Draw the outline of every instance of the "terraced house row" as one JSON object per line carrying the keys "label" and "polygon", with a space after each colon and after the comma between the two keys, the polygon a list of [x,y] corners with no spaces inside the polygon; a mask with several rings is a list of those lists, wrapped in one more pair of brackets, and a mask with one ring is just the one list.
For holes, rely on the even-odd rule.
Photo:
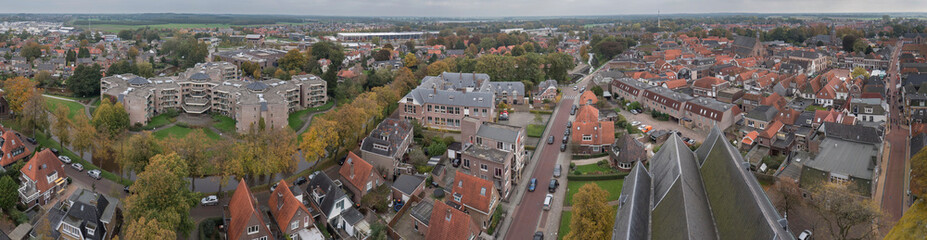
{"label": "terraced house row", "polygon": [[264,118],[265,125],[276,128],[286,127],[289,113],[311,107],[324,105],[328,100],[326,93],[327,85],[321,78],[313,75],[294,75],[291,80],[269,79],[265,80],[239,79],[238,68],[233,64],[226,62],[210,62],[197,65],[176,76],[164,77],[157,77],[149,79],[130,74],[115,75],[101,78],[101,97],[107,97],[116,102],[121,102],[128,113],[131,124],[145,124],[153,117],[172,109],[192,114],[216,113],[230,117],[237,121],[236,128],[239,132],[246,131]]}

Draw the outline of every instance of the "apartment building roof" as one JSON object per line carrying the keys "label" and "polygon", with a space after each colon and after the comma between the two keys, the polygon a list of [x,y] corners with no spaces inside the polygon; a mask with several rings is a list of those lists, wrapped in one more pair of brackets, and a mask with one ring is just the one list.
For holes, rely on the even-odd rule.
{"label": "apartment building roof", "polygon": [[486,122],[481,124],[477,132],[477,136],[491,139],[502,142],[509,143],[516,143],[521,132],[523,128],[509,125],[489,122]]}
{"label": "apartment building roof", "polygon": [[417,88],[410,91],[406,96],[406,98],[412,98],[415,104],[423,105],[424,104],[434,104],[477,107],[489,108],[493,106],[493,94],[485,92],[466,92],[429,89]]}
{"label": "apartment building roof", "polygon": [[[403,120],[392,118],[387,118],[382,121],[363,141],[361,145],[361,150],[385,156],[392,156],[398,151],[403,151],[403,149],[398,149],[401,144],[412,130],[412,125],[407,120]],[[385,149],[373,146],[376,144],[387,147]]]}

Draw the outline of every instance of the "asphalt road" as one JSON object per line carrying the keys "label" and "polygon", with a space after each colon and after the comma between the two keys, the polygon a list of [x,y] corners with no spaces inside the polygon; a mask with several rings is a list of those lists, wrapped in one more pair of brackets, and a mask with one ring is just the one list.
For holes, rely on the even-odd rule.
{"label": "asphalt road", "polygon": [[[553,169],[557,162],[559,154],[559,146],[568,121],[570,116],[569,112],[574,100],[564,98],[560,103],[557,112],[552,121],[551,129],[547,135],[543,136],[545,146],[542,150],[533,174],[529,177],[538,179],[538,183],[537,190],[533,192],[526,192],[517,206],[512,224],[505,237],[507,239],[528,239],[537,231],[539,224],[543,225],[547,222],[540,222],[541,218],[543,201],[546,196],[548,185],[553,176]],[[560,186],[556,191],[565,191],[566,186],[565,177],[560,177]],[[555,144],[546,145],[546,139],[552,134],[556,140]],[[569,93],[564,94],[576,94],[571,91],[564,91]]]}

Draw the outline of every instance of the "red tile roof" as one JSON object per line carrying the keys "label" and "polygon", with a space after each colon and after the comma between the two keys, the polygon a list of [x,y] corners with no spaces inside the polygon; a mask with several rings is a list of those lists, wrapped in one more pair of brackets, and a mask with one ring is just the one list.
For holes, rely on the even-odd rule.
{"label": "red tile roof", "polygon": [[[495,194],[496,190],[493,183],[489,180],[478,178],[478,177],[466,174],[457,174],[452,190],[452,194],[449,201],[481,211],[484,213],[492,214],[490,205],[496,203]],[[455,193],[461,195],[461,199],[458,203],[454,197]]]}
{"label": "red tile roof", "polygon": [[[373,173],[373,166],[352,152],[349,152],[345,161],[345,164],[343,164],[338,173],[357,189],[365,190],[367,183],[370,179],[371,173]],[[352,167],[353,169],[353,175],[352,172]]]}
{"label": "red tile roof", "polygon": [[[591,106],[587,105],[579,108],[574,122],[573,123],[573,130],[572,139],[574,143],[586,145],[602,145],[614,143],[614,123],[610,121],[599,121],[599,110]],[[583,135],[592,136],[592,141],[583,141]]]}
{"label": "red tile roof", "polygon": [[711,89],[713,87],[711,86],[716,86],[725,83],[725,81],[717,78],[715,77],[703,77],[693,82],[693,86],[696,87],[707,89]]}
{"label": "red tile roof", "polygon": [[[24,141],[22,141],[20,137],[16,136],[15,131],[9,130],[11,131],[6,131],[1,135],[4,141],[0,150],[2,152],[2,156],[0,156],[0,166],[6,166],[11,164],[18,160],[28,157],[31,150],[25,146]],[[24,148],[23,153],[14,156],[10,153],[19,148]]]}
{"label": "red tile roof", "polygon": [[249,220],[253,217],[257,218],[260,223],[259,226],[264,233],[270,233],[270,230],[266,227],[267,225],[258,212],[257,203],[245,181],[240,180],[238,186],[233,194],[228,206],[230,221],[228,231],[228,239],[240,239],[243,234],[246,234]]}
{"label": "red tile roof", "polygon": [[599,101],[595,95],[592,91],[586,91],[581,94],[579,103],[580,105],[591,104],[595,104]]}
{"label": "red tile roof", "polygon": [[291,222],[294,215],[299,211],[303,211],[305,215],[303,216],[310,216],[308,210],[292,193],[286,181],[281,180],[276,188],[270,196],[269,203],[270,210],[281,230],[287,230],[290,222]]}
{"label": "red tile roof", "polygon": [[770,138],[774,137],[777,132],[783,127],[783,123],[776,120],[773,121],[773,122],[768,125],[766,129],[761,132],[759,136],[763,138]]}
{"label": "red tile roof", "polygon": [[678,80],[673,80],[662,82],[666,85],[665,87],[669,89],[674,89],[682,87],[687,86],[687,83],[685,79],[676,79]]}
{"label": "red tile roof", "polygon": [[752,131],[742,138],[742,142],[743,144],[748,145],[752,145],[755,141],[755,140],[758,136],[758,132],[756,131]]}
{"label": "red tile roof", "polygon": [[47,177],[53,173],[57,173],[58,178],[67,178],[67,174],[62,167],[63,164],[58,159],[49,149],[46,149],[36,154],[27,164],[22,167],[20,171],[31,180],[35,181],[36,187],[39,192],[43,192],[47,191],[57,184],[54,181],[58,179],[52,179],[51,183]]}
{"label": "red tile roof", "polygon": [[468,240],[477,235],[480,230],[471,219],[469,215],[446,204],[436,199],[431,213],[428,230],[425,237],[426,240]]}

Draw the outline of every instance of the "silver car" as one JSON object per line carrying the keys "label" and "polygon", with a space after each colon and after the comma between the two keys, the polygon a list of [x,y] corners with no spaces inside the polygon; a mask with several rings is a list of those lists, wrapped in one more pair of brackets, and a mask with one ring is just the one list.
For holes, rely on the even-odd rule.
{"label": "silver car", "polygon": [[559,178],[560,177],[562,172],[562,168],[560,164],[559,164],[555,166],[554,170],[553,175],[555,178]]}
{"label": "silver car", "polygon": [[73,163],[72,162],[71,167],[80,172],[81,171],[83,171],[83,167],[82,164],[78,163]]}
{"label": "silver car", "polygon": [[96,169],[92,169],[94,170],[90,170],[87,172],[89,176],[97,180],[100,180],[101,178],[101,171]]}
{"label": "silver car", "polygon": [[58,159],[62,162],[66,164],[69,164],[73,161],[67,156],[59,156]]}

